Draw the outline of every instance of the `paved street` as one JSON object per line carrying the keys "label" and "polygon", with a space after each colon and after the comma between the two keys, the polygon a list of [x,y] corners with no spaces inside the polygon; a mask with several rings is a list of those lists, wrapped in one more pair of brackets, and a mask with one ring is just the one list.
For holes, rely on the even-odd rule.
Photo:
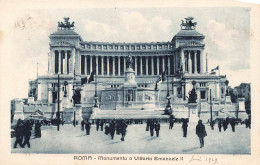
{"label": "paved street", "polygon": [[[74,154],[79,153],[83,154],[84,153],[109,154],[107,153],[120,154],[182,154],[180,153],[189,154],[250,154],[250,130],[243,125],[236,126],[236,133],[232,132],[230,125],[227,130],[220,133],[218,131],[217,125],[215,125],[215,131],[210,129],[209,125],[206,125],[206,130],[208,135],[205,139],[205,148],[199,148],[199,140],[195,133],[195,125],[189,124],[188,131],[188,137],[184,139],[182,131],[181,124],[175,124],[172,130],[168,130],[168,124],[161,123],[160,137],[151,137],[149,133],[145,131],[146,125],[129,125],[127,129],[127,134],[124,142],[120,140],[121,136],[115,134],[114,140],[111,140],[110,135],[105,135],[104,132],[96,131],[95,125],[92,125],[90,136],[87,136],[85,130],[84,132],[80,130],[80,126],[73,127],[73,125],[67,125],[61,126],[60,131],[57,131],[57,127],[53,126],[42,127],[42,137],[35,139],[31,138],[30,142],[31,144],[31,148],[18,148],[10,150],[13,153],[69,153]],[[12,147],[14,143],[15,138],[12,138]]]}

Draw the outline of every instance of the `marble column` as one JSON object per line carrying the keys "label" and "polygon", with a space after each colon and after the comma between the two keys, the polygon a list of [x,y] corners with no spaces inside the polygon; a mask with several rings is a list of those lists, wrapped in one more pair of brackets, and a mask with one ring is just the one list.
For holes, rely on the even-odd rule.
{"label": "marble column", "polygon": [[148,56],[144,57],[146,58],[146,75],[148,75]]}
{"label": "marble column", "polygon": [[113,76],[115,76],[115,67],[116,69],[115,64],[115,56],[113,56],[112,61],[113,69],[112,74],[113,72]]}
{"label": "marble column", "polygon": [[162,72],[166,71],[165,70],[165,56],[162,56]]}
{"label": "marble column", "polygon": [[153,56],[151,56],[151,66],[152,72],[151,70],[151,75],[154,75],[154,63],[153,59],[154,61]]}
{"label": "marble column", "polygon": [[68,74],[67,71],[67,63],[68,55],[68,51],[65,51],[65,58],[63,66],[64,64],[64,68],[63,72],[64,74]]}
{"label": "marble column", "polygon": [[109,57],[111,56],[107,56],[107,75],[110,75],[110,69],[109,60],[110,60]]}
{"label": "marble column", "polygon": [[98,56],[96,56],[95,66],[96,74],[97,76],[98,74]]}
{"label": "marble column", "polygon": [[140,75],[143,75],[142,66],[142,56],[140,56]]}
{"label": "marble column", "polygon": [[159,70],[159,56],[157,56],[157,75],[160,75]]}
{"label": "marble column", "polygon": [[135,56],[135,65],[134,72],[135,70],[135,75],[137,75],[137,56]]}
{"label": "marble column", "polygon": [[120,57],[122,56],[118,56],[118,76],[122,75],[121,74],[121,68],[120,70],[121,63],[120,65],[121,62]]}
{"label": "marble column", "polygon": [[124,73],[126,70],[126,59],[125,55],[123,59],[124,67]]}
{"label": "marble column", "polygon": [[200,69],[201,73],[202,73],[206,72],[204,70],[204,54],[202,49],[200,52]]}
{"label": "marble column", "polygon": [[90,75],[92,72],[92,56],[90,54]]}
{"label": "marble column", "polygon": [[168,60],[167,61],[167,65],[169,76],[171,72],[170,63],[170,56],[167,56]]}
{"label": "marble column", "polygon": [[52,92],[51,87],[48,87],[48,102],[49,104],[52,103]]}
{"label": "marble column", "polygon": [[58,55],[58,74],[61,74],[61,50],[57,51],[59,52]]}
{"label": "marble column", "polygon": [[85,58],[84,57],[85,61],[85,66],[84,64],[85,68],[85,75],[87,75],[87,56],[84,56]]}
{"label": "marble column", "polygon": [[192,73],[192,66],[191,55],[191,51],[188,51],[188,72],[189,74]]}
{"label": "marble column", "polygon": [[194,73],[197,74],[197,51],[194,51]]}
{"label": "marble column", "polygon": [[103,61],[104,56],[101,56],[101,75],[103,75],[104,69],[103,65],[104,66],[103,64],[104,60]]}
{"label": "marble column", "polygon": [[[185,60],[186,62],[184,50],[181,50],[181,62],[180,60],[181,64],[180,66],[182,66],[183,72],[186,72],[186,65]],[[175,68],[178,69],[180,68]]]}

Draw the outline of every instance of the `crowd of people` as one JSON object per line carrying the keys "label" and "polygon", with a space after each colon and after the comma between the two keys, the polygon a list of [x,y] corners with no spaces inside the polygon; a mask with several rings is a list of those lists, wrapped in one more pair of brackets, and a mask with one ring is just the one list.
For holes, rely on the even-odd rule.
{"label": "crowd of people", "polygon": [[90,135],[91,124],[92,125],[96,124],[96,131],[99,131],[99,127],[102,132],[105,128],[105,132],[104,133],[111,136],[111,139],[114,139],[115,132],[117,135],[121,135],[121,141],[124,141],[125,139],[126,134],[127,130],[127,127],[129,123],[125,122],[127,121],[123,119],[117,120],[114,119],[110,121],[102,120],[98,120],[94,121],[93,119],[92,123],[87,120],[86,121],[82,120],[81,125],[81,130],[84,131],[84,126],[86,130],[86,135]]}
{"label": "crowd of people", "polygon": [[[81,125],[81,129],[82,131],[86,130],[86,135],[90,135],[91,125],[96,125],[96,131],[104,131],[105,135],[110,135],[112,140],[114,139],[114,135],[121,135],[121,141],[124,141],[126,136],[127,130],[128,125],[135,124],[142,124],[146,122],[146,127],[145,131],[150,132],[150,136],[154,136],[154,130],[158,138],[160,134],[160,122],[165,122],[169,123],[169,130],[173,129],[174,123],[182,123],[183,137],[187,138],[187,132],[189,120],[187,119],[176,119],[172,116],[169,117],[171,118],[158,120],[159,119],[148,119],[144,121],[142,119],[134,120],[117,119],[109,120],[98,120],[100,119],[90,121],[88,120],[82,120]],[[14,148],[17,148],[18,143],[23,149],[26,145],[30,148],[31,147],[30,143],[31,131],[34,125],[34,131],[35,138],[41,138],[41,126],[50,124],[42,121],[24,120],[19,119],[15,127],[14,126],[16,141],[15,139]],[[238,123],[238,120],[231,118],[227,118],[225,119],[218,119],[211,122],[208,121],[212,130],[217,122],[218,128],[221,133],[222,127],[225,132],[228,128],[229,123],[234,133],[235,131],[235,127]],[[199,120],[195,130],[200,142],[200,148],[204,147],[204,139],[207,135],[206,131],[205,126],[202,122],[202,120]],[[248,118],[245,121],[246,128],[251,128],[251,122]]]}
{"label": "crowd of people", "polygon": [[42,122],[41,122],[37,120],[36,121],[32,120],[24,120],[18,119],[17,123],[13,129],[14,129],[15,137],[16,139],[14,144],[14,148],[17,148],[18,143],[19,145],[19,146],[23,148],[27,145],[29,149],[31,147],[30,142],[30,138],[32,134],[32,130],[34,125],[34,138],[40,138],[41,136],[41,130]]}

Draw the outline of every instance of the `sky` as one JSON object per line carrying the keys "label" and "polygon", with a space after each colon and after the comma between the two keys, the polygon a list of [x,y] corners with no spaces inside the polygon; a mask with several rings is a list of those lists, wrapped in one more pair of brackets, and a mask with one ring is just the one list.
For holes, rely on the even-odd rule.
{"label": "sky", "polygon": [[204,44],[205,42],[205,53],[208,53],[208,65],[209,70],[219,65],[221,75],[226,75],[232,87],[237,86],[243,82],[251,82],[250,75],[250,8],[233,7],[217,8],[212,8],[128,8],[76,9],[55,9],[17,10],[6,17],[5,21],[4,28],[8,30],[8,38],[7,45],[11,45],[8,50],[8,55],[4,59],[11,62],[5,63],[6,68],[3,74],[7,79],[6,83],[15,86],[14,90],[10,91],[9,98],[18,98],[27,97],[28,89],[28,80],[36,77],[38,62],[38,69],[39,75],[46,74],[48,67],[49,39],[49,35],[57,30],[57,21],[63,21],[63,17],[70,17],[70,22],[75,21],[75,31],[82,37],[84,41],[115,42],[152,42],[171,41],[175,34],[179,32],[181,22],[185,17],[192,16],[197,24],[196,30],[205,35]]}

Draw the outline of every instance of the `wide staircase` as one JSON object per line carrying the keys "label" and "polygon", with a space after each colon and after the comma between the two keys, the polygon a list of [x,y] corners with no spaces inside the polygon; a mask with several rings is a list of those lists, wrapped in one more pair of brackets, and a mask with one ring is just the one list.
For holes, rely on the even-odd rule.
{"label": "wide staircase", "polygon": [[164,111],[164,110],[127,110],[94,110],[90,118],[93,119],[152,119],[150,118],[157,119],[169,118],[169,116],[167,115],[163,115]]}

